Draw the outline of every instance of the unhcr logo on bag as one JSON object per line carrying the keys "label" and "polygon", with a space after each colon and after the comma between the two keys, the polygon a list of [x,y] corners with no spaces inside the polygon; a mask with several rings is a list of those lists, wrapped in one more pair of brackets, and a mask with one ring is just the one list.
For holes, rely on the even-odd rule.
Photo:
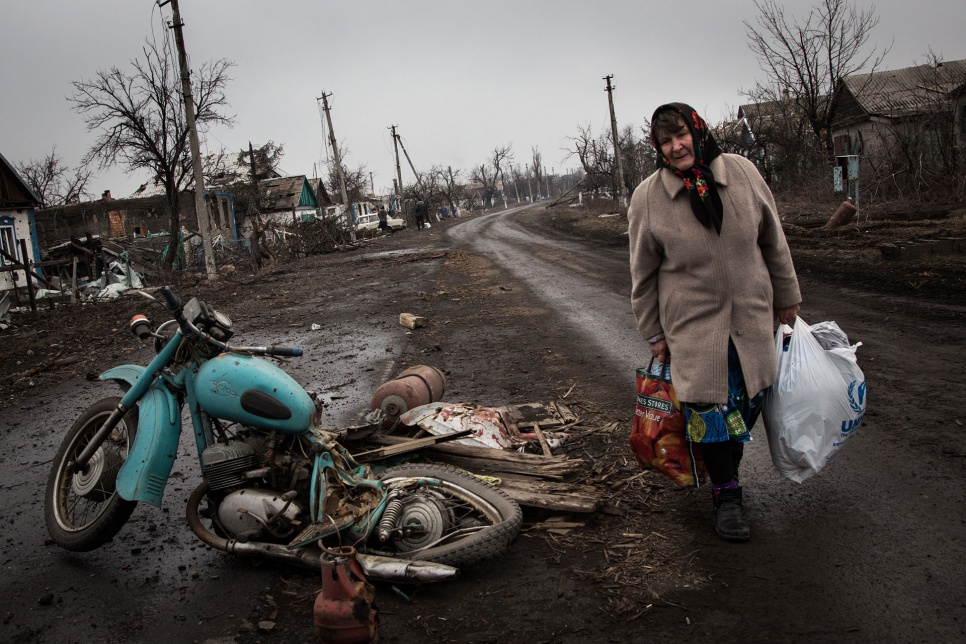
{"label": "unhcr logo on bag", "polygon": [[848,391],[849,403],[851,410],[858,415],[851,419],[843,420],[841,427],[840,440],[834,443],[834,445],[841,445],[852,436],[862,422],[864,415],[866,390],[867,386],[865,381],[853,381],[849,384]]}
{"label": "unhcr logo on bag", "polygon": [[857,381],[852,381],[849,385],[848,392],[850,407],[857,413],[862,414],[864,410],[866,390],[866,381],[862,381],[857,387]]}
{"label": "unhcr logo on bag", "polygon": [[637,397],[637,404],[648,409],[652,409],[669,415],[673,409],[673,405],[670,400],[645,396],[639,394]]}

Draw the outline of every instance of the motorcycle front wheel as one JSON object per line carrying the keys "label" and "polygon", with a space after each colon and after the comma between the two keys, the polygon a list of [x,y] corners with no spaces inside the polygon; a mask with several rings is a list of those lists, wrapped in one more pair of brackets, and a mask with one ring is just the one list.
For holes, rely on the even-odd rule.
{"label": "motorcycle front wheel", "polygon": [[118,405],[120,398],[108,398],[99,401],[86,410],[73,424],[62,442],[53,462],[45,493],[45,517],[49,534],[57,545],[68,550],[80,552],[92,550],[111,540],[130,517],[136,505],[136,501],[128,501],[120,497],[115,486],[118,471],[127,458],[135,435],[138,419],[138,411],[136,407],[128,411],[119,423],[97,450],[88,465],[86,472],[71,472],[69,467]]}
{"label": "motorcycle front wheel", "polygon": [[428,464],[409,464],[386,469],[378,478],[391,490],[399,489],[398,503],[389,505],[380,523],[395,530],[388,544],[395,549],[394,556],[429,561],[462,567],[506,552],[522,525],[522,512],[518,504],[499,489],[466,472],[447,466]]}

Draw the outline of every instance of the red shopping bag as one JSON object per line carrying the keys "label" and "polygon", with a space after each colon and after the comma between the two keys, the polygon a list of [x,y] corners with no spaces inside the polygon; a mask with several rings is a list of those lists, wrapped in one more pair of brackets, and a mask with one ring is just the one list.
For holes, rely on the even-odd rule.
{"label": "red shopping bag", "polygon": [[685,436],[685,414],[671,384],[669,363],[659,364],[654,368],[653,359],[648,367],[636,370],[637,401],[635,419],[630,438],[630,447],[642,468],[653,468],[663,473],[679,486],[696,485],[696,476],[701,479],[706,477],[705,465],[698,454],[693,461],[689,443]]}

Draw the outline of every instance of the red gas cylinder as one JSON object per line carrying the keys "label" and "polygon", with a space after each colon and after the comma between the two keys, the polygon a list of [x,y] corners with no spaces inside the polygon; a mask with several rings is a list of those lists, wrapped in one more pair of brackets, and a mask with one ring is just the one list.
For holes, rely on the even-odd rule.
{"label": "red gas cylinder", "polygon": [[378,614],[374,605],[375,589],[366,579],[355,556],[356,550],[350,546],[329,550],[324,547],[321,559],[322,590],[317,597],[314,606],[314,623],[322,644],[375,644],[378,640]]}
{"label": "red gas cylinder", "polygon": [[439,370],[431,366],[417,365],[404,370],[393,379],[380,386],[373,395],[370,409],[381,409],[387,418],[382,425],[388,430],[392,427],[400,415],[415,407],[439,401],[445,391],[446,381],[445,375]]}

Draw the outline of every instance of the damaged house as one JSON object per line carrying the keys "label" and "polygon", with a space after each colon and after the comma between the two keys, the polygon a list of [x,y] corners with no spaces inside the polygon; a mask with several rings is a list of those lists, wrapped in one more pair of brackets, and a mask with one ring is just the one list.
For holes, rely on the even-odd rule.
{"label": "damaged house", "polygon": [[26,183],[11,164],[0,153],[0,251],[0,291],[7,291],[26,284],[24,269],[17,270],[14,265],[25,261],[36,262],[40,255],[35,224],[35,209],[40,205],[40,199]]}
{"label": "damaged house", "polygon": [[915,177],[924,170],[947,172],[962,164],[961,156],[966,140],[966,59],[863,74],[853,74],[840,80],[835,91],[836,118],[833,124],[832,134],[835,156],[856,155],[860,157],[861,176],[871,181]]}
{"label": "damaged house", "polygon": [[[109,191],[105,191],[99,200],[54,207],[38,211],[36,217],[38,236],[42,246],[55,260],[67,255],[76,255],[83,265],[83,274],[95,278],[103,266],[103,260],[109,260],[127,249],[140,272],[150,272],[151,268],[159,263],[170,232],[170,221],[164,195],[135,196],[122,199],[114,199]],[[209,191],[206,195],[213,242],[232,243],[238,239],[233,196],[227,191]],[[189,238],[198,231],[193,192],[185,191],[179,197],[182,226]],[[186,238],[185,249],[191,250],[190,240]]]}
{"label": "damaged house", "polygon": [[[258,212],[263,224],[273,223],[282,226],[288,226],[315,219],[322,213],[318,197],[305,175],[268,179],[259,182],[259,203]],[[246,237],[251,236],[252,224],[251,218],[246,218],[240,233]]]}

